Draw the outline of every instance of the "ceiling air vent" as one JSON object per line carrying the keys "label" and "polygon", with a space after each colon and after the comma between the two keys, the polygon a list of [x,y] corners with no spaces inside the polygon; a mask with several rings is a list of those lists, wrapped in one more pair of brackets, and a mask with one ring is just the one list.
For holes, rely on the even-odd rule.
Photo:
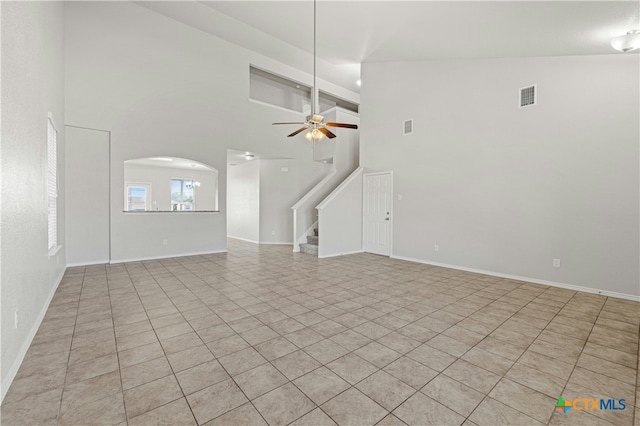
{"label": "ceiling air vent", "polygon": [[412,134],[413,130],[413,120],[407,120],[403,122],[403,135],[408,135]]}
{"label": "ceiling air vent", "polygon": [[537,94],[536,85],[530,85],[532,86],[525,87],[520,89],[520,108],[536,105]]}

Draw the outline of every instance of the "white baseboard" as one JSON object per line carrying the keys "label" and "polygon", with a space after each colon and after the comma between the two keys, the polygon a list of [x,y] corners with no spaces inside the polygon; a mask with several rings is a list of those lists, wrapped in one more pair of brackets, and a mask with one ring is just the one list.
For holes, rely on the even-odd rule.
{"label": "white baseboard", "polygon": [[66,264],[67,268],[76,267],[88,266],[99,265],[109,264],[111,262],[107,259],[105,260],[97,260],[99,261],[82,262],[70,263]]}
{"label": "white baseboard", "polygon": [[52,299],[60,284],[66,271],[66,267],[60,273],[55,284],[47,297],[46,301],[42,308],[21,348],[16,358],[12,364],[5,378],[0,385],[0,403],[3,401],[5,396],[17,374],[27,352],[36,334],[47,311]]}
{"label": "white baseboard", "polygon": [[361,249],[359,250],[347,252],[334,253],[322,256],[318,255],[319,258],[328,258],[342,256],[354,254],[362,253],[365,251]]}
{"label": "white baseboard", "polygon": [[231,238],[237,240],[238,240],[255,244],[259,244],[259,241],[252,240],[240,237],[233,236],[229,235],[227,235],[227,238]]}
{"label": "white baseboard", "polygon": [[534,278],[501,273],[497,272],[471,268],[448,264],[401,256],[391,255],[391,258],[425,264],[459,270],[487,275],[516,280],[523,281],[555,287],[601,295],[635,301],[640,301],[640,296],[638,296],[581,286],[556,282]]}
{"label": "white baseboard", "polygon": [[184,253],[168,255],[154,256],[145,257],[137,258],[117,259],[113,259],[108,263],[113,264],[132,262],[136,262],[152,260],[156,260],[174,258],[193,256],[197,256],[213,254],[226,253],[227,251],[225,248],[224,250],[201,252]]}
{"label": "white baseboard", "polygon": [[248,242],[253,244],[270,245],[293,245],[293,242],[289,241],[285,242],[262,242],[248,239],[229,235],[227,235],[227,238],[229,238],[241,241]]}

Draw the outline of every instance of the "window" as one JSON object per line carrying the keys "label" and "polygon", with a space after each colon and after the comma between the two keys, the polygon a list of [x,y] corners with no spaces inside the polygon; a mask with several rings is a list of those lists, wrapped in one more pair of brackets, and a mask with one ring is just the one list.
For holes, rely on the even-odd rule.
{"label": "window", "polygon": [[194,188],[200,184],[192,179],[171,179],[171,211],[195,211]]}
{"label": "window", "polygon": [[148,204],[150,197],[150,184],[141,184],[127,183],[125,186],[125,211],[145,211],[150,210]]}
{"label": "window", "polygon": [[48,222],[48,249],[50,252],[55,250],[57,246],[57,194],[58,190],[57,185],[57,131],[52,120],[51,114],[49,114],[47,134],[47,192],[48,210],[47,214]]}

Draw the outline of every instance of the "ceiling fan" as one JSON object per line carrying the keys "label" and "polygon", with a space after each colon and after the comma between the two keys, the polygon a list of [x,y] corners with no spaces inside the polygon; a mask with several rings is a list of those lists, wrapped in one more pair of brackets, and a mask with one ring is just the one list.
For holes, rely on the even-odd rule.
{"label": "ceiling fan", "polygon": [[316,33],[316,0],[314,0],[314,34],[313,57],[313,77],[312,104],[311,115],[307,116],[305,122],[287,122],[273,123],[273,125],[292,124],[299,124],[304,126],[287,136],[292,137],[306,130],[310,130],[305,134],[305,138],[309,140],[322,140],[325,136],[331,139],[337,136],[326,127],[357,129],[359,127],[354,124],[331,122],[324,122],[324,117],[315,112],[316,106]]}

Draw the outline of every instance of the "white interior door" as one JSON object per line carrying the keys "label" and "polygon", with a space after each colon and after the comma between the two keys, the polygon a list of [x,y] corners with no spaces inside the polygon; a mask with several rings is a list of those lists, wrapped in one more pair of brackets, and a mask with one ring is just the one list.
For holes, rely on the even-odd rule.
{"label": "white interior door", "polygon": [[363,235],[364,239],[363,244],[365,252],[389,256],[391,251],[391,226],[392,222],[391,218],[392,210],[392,175],[390,171],[384,173],[364,174],[363,221],[364,230]]}
{"label": "white interior door", "polygon": [[110,137],[108,132],[69,126],[65,126],[65,208],[65,237],[67,266],[109,263],[110,258],[110,147]]}

